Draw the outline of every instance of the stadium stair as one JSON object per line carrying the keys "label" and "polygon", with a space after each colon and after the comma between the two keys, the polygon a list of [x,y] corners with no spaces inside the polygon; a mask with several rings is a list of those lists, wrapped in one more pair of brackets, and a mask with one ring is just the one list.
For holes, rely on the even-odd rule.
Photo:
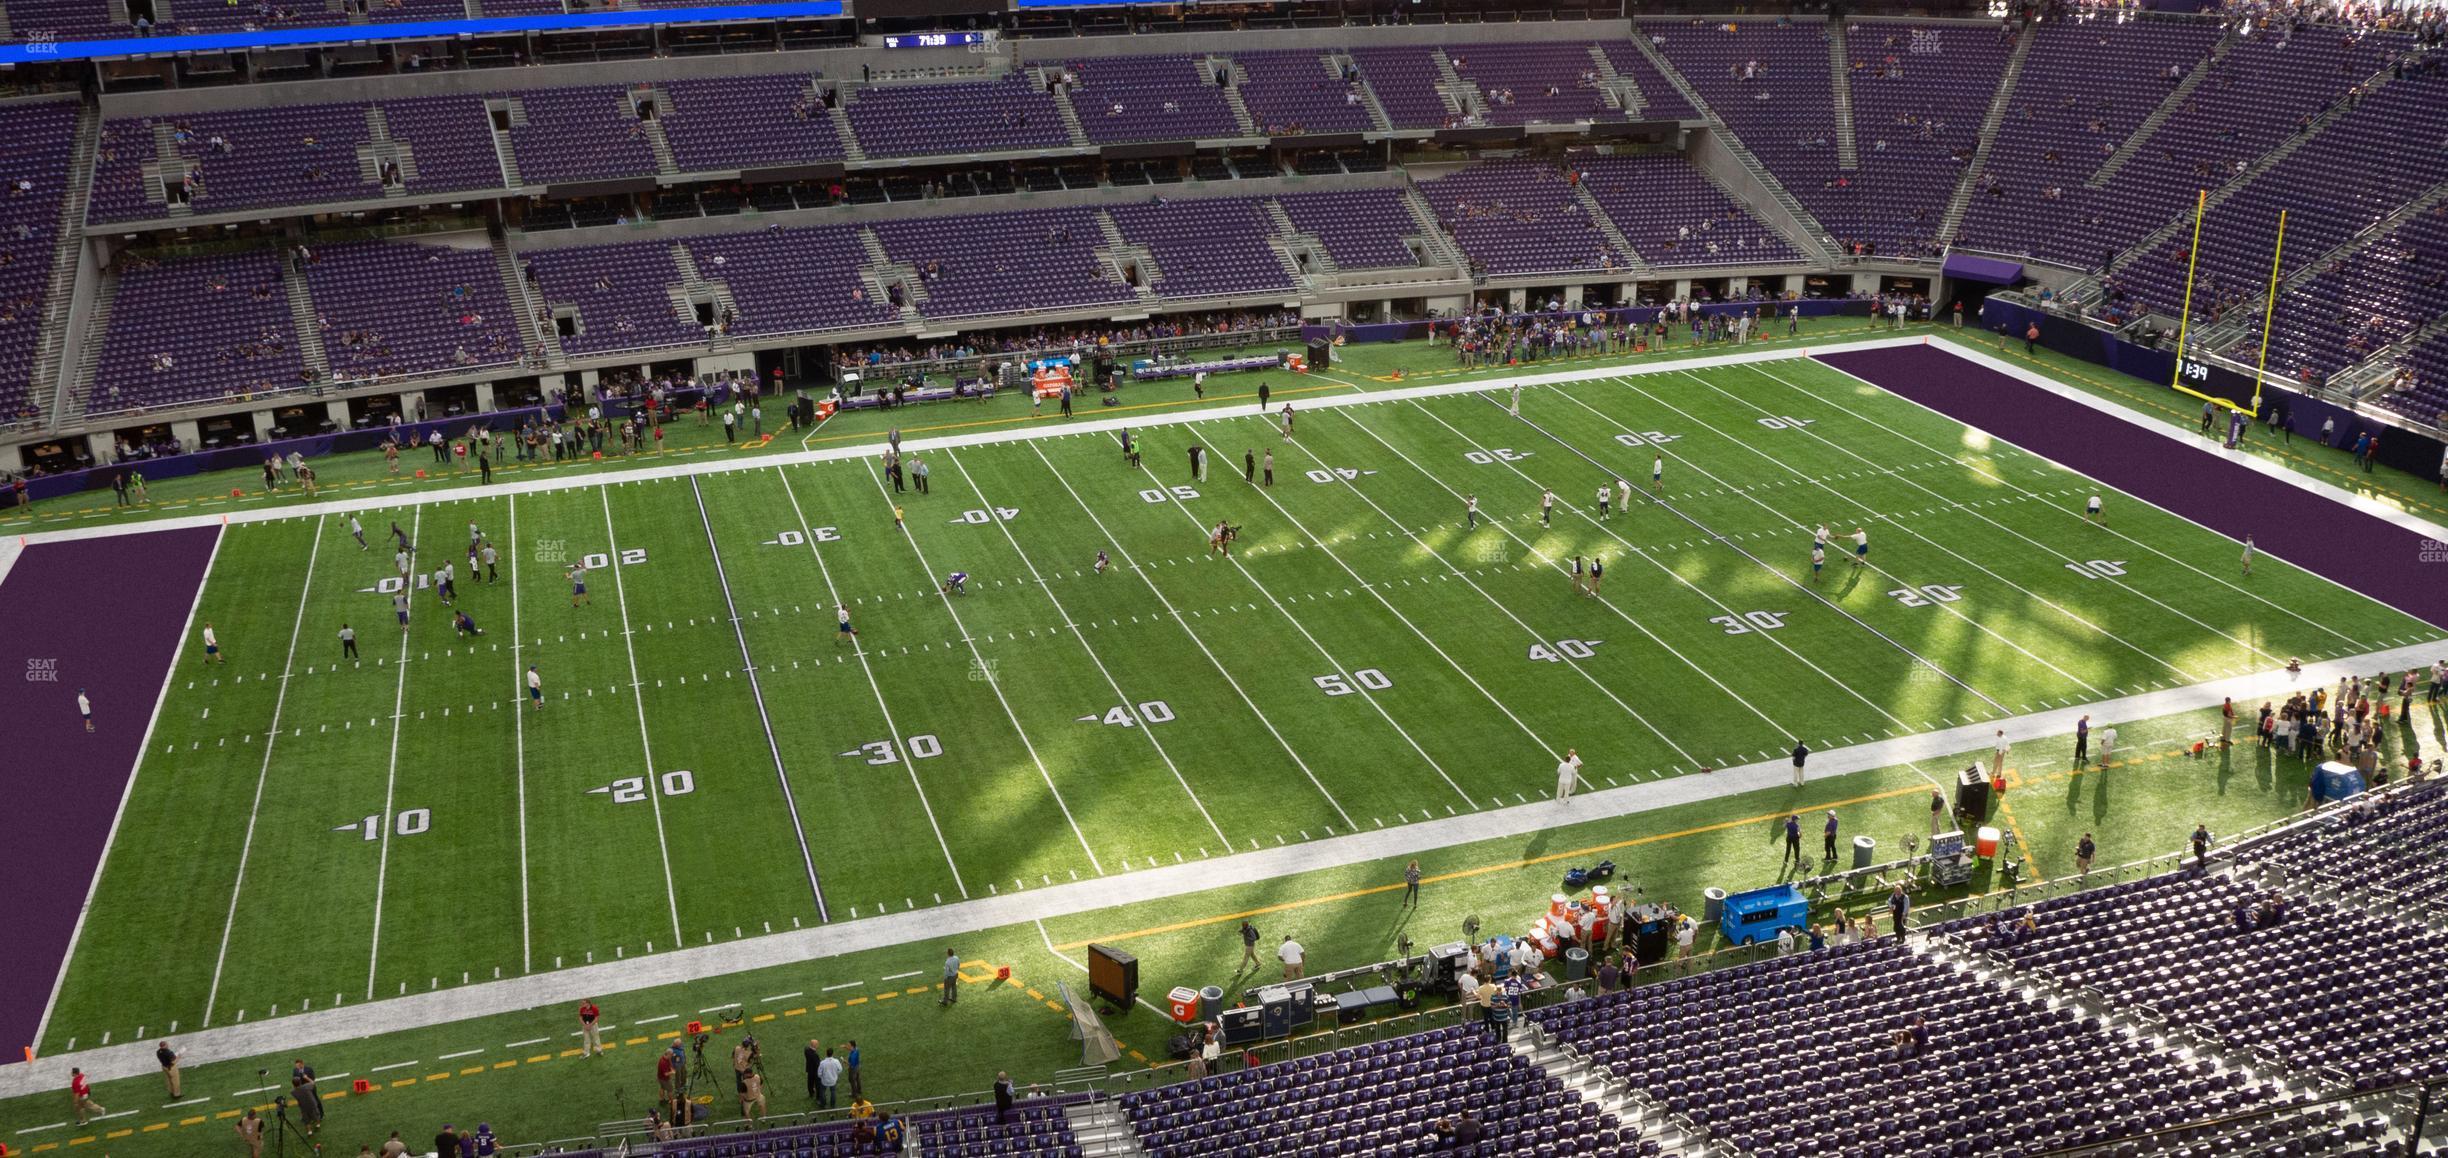
{"label": "stadium stair", "polygon": [[60,401],[53,420],[54,428],[80,419],[92,409],[91,395],[117,290],[118,279],[115,274],[103,273],[95,288],[86,328],[90,338],[82,343],[77,355],[76,369],[71,373],[64,372],[57,394]]}
{"label": "stadium stair", "polygon": [[1238,63],[1230,58],[1210,56],[1200,62],[1202,75],[1212,77],[1219,67],[1225,69],[1231,82],[1229,86],[1223,88],[1221,94],[1233,115],[1240,134],[1246,137],[1257,137],[1262,135],[1243,98],[1241,88],[1247,81],[1247,75]]}
{"label": "stadium stair", "polygon": [[[506,129],[495,129],[492,134],[506,189],[516,190],[524,186],[509,133]],[[508,123],[513,126],[523,126],[525,122],[524,105],[514,96],[504,101]]]}
{"label": "stadium stair", "polygon": [[[1087,149],[1093,147],[1085,132],[1067,86],[1056,86],[1051,93],[1071,144],[1074,148]],[[1045,79],[1041,70],[1032,78],[1040,85],[1044,85]]]}
{"label": "stadium stair", "polygon": [[[2440,183],[2331,249],[2307,258],[2282,258],[2292,263],[2282,276],[2276,293],[2284,301],[2301,285],[2308,282],[2335,263],[2346,260],[2373,243],[2391,235],[2410,220],[2448,203],[2448,182]],[[2260,310],[2243,311],[2201,330],[2201,343],[2208,348],[2220,351],[2233,344],[2258,338],[2260,326]],[[2251,357],[2255,349],[2251,344],[2229,354]]]}
{"label": "stadium stair", "polygon": [[[1274,232],[1268,242],[1294,283],[1311,292],[1323,285],[1332,284],[1337,268],[1325,245],[1317,238],[1302,234],[1278,201],[1267,197],[1259,203]],[[1306,255],[1309,262],[1306,272],[1301,266],[1298,255]]]}
{"label": "stadium stair", "polygon": [[1086,1158],[1123,1158],[1147,1154],[1132,1124],[1116,1100],[1100,1098],[1066,1105],[1064,1109],[1078,1152]]}
{"label": "stadium stair", "polygon": [[[726,282],[705,277],[692,253],[685,245],[673,244],[668,249],[682,280],[668,291],[682,317],[692,317],[699,300],[711,301],[716,318],[720,318],[725,311],[735,309],[736,304]],[[730,337],[709,327],[708,338],[711,348],[717,352],[727,351],[732,345]]]}
{"label": "stadium stair", "polygon": [[[664,176],[678,175],[680,170],[670,145],[663,120],[659,116],[639,119],[640,126],[654,156],[658,173]],[[672,107],[669,95],[658,87],[647,89],[643,96],[652,101],[655,108],[667,111]],[[630,107],[634,109],[641,94],[632,93]]]}
{"label": "stadium stair", "polygon": [[[1371,121],[1372,131],[1386,133],[1394,131],[1391,119],[1363,75],[1359,89],[1363,105],[1367,110]],[[1329,75],[1339,80],[1350,70],[1356,70],[1356,62],[1346,53],[1336,53],[1321,57],[1321,61]]]}
{"label": "stadium stair", "polygon": [[914,266],[894,262],[872,229],[862,227],[857,232],[869,263],[860,269],[860,276],[873,301],[888,301],[887,285],[898,283],[904,295],[900,314],[901,320],[914,331],[922,325],[920,307],[927,298],[922,279]]}
{"label": "stadium stair", "polygon": [[[152,123],[156,162],[147,169],[150,191],[158,192],[164,184],[185,174],[188,164],[179,151],[176,125],[167,118]],[[192,215],[194,211],[192,203],[165,204],[163,217],[172,218]]]}
{"label": "stadium stair", "polygon": [[[58,224],[52,271],[46,291],[43,326],[32,365],[28,398],[46,400],[42,408],[47,418],[56,423],[68,406],[67,390],[74,380],[66,371],[64,349],[76,298],[75,292],[83,248],[83,228],[91,187],[90,175],[98,146],[101,118],[97,106],[87,105],[80,108],[70,166],[70,177]],[[81,345],[96,346],[98,341],[88,340]]]}
{"label": "stadium stair", "polygon": [[1107,246],[1097,255],[1111,264],[1117,277],[1125,266],[1135,265],[1140,277],[1135,288],[1138,300],[1142,305],[1152,307],[1158,304],[1161,295],[1154,285],[1163,275],[1154,261],[1150,249],[1130,243],[1108,211],[1099,208],[1093,213]]}
{"label": "stadium stair", "polygon": [[1847,172],[1858,171],[1858,155],[1847,52],[1847,40],[1841,24],[1832,20],[1827,39],[1835,130],[1834,141],[1839,170]]}
{"label": "stadium stair", "polygon": [[[844,150],[844,160],[852,165],[867,161],[867,155],[856,136],[844,105],[838,102],[826,110]],[[822,106],[821,89],[812,82],[808,91],[808,98],[817,105]]]}
{"label": "stadium stair", "polygon": [[537,305],[520,272],[517,255],[509,248],[506,237],[493,237],[491,241],[497,268],[506,292],[520,311],[523,349],[531,361],[549,368],[565,365],[566,357],[558,341],[557,331],[549,324],[539,325]]}
{"label": "stadium stair", "polygon": [[1590,221],[1608,241],[1623,262],[1616,272],[1628,275],[1646,268],[1644,260],[1636,253],[1628,238],[1611,219],[1595,197],[1584,185],[1577,182],[1571,187],[1576,200],[1588,215]]}
{"label": "stadium stair", "polygon": [[[1706,118],[1713,136],[1775,204],[1787,220],[1780,223],[1765,213],[1760,216],[1770,224],[1779,226],[1808,262],[1831,263],[1837,258],[1829,242],[1831,235],[1818,221],[1739,139],[1720,117],[1646,35],[1634,35],[1631,40],[1659,73],[1677,88],[1688,104]],[[1745,200],[1736,192],[1735,200]]]}
{"label": "stadium stair", "polygon": [[1588,49],[1593,65],[1609,104],[1622,110],[1628,118],[1637,120],[1645,107],[1645,100],[1636,84],[1626,83],[1602,46],[1593,43]]}
{"label": "stadium stair", "polygon": [[1992,146],[2000,132],[2036,35],[2036,25],[2027,23],[2019,34],[1979,133],[1977,149],[1963,171],[1936,235],[1951,246],[1969,209],[1977,178],[1983,171]]}
{"label": "stadium stair", "polygon": [[1405,188],[1404,203],[1410,212],[1418,231],[1417,237],[1431,264],[1453,267],[1457,276],[1467,276],[1469,262],[1456,243],[1438,224],[1432,208],[1417,188]]}
{"label": "stadium stair", "polygon": [[2091,189],[2101,188],[2121,170],[2167,120],[2186,105],[2193,94],[2239,40],[2231,28],[2141,123],[2084,184]]}
{"label": "stadium stair", "polygon": [[1484,96],[1475,82],[1465,80],[1455,68],[1449,55],[1440,48],[1432,53],[1439,76],[1438,90],[1445,100],[1449,110],[1455,115],[1465,117],[1484,117],[1486,110]]}
{"label": "stadium stair", "polygon": [[1699,1153],[1731,1157],[1739,1152],[1724,1142],[1709,1142],[1706,1131],[1680,1115],[1671,1114],[1648,1093],[1615,1076],[1556,1039],[1535,1022],[1518,1026],[1509,1044],[1513,1052],[1556,1079],[1566,1091],[1580,1097],[1626,1126],[1638,1130],[1642,1138],[1657,1141],[1665,1153]]}
{"label": "stadium stair", "polygon": [[318,312],[315,308],[307,280],[287,251],[291,246],[284,244],[279,263],[301,356],[305,366],[315,374],[317,381],[331,381],[331,366],[321,333]]}

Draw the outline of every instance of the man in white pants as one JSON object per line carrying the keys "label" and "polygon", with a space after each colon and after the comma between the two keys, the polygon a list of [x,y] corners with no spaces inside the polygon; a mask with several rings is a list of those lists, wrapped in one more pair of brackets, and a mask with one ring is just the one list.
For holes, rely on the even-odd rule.
{"label": "man in white pants", "polygon": [[1574,790],[1582,764],[1576,749],[1568,749],[1564,758],[1557,766],[1557,782],[1555,798],[1559,803],[1568,801]]}
{"label": "man in white pants", "polygon": [[1991,762],[1991,779],[1997,780],[2002,778],[2004,766],[2009,754],[2010,744],[2000,728],[1996,733]]}

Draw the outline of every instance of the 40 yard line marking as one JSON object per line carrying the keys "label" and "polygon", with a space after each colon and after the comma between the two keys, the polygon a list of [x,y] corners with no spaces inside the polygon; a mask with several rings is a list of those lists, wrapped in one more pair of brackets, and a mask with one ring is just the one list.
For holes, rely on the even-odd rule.
{"label": "40 yard line marking", "polygon": [[[287,689],[293,681],[285,678],[280,681],[242,844],[241,854],[218,947],[202,1025],[210,1028],[216,1007],[218,990],[224,971],[238,905],[251,855],[252,840],[260,817],[260,809],[277,740]],[[296,650],[302,631],[304,613],[312,591],[321,540],[324,536],[324,520],[317,517],[315,533],[311,541],[309,559],[293,623],[292,636],[282,670],[286,674],[292,669]]]}
{"label": "40 yard line marking", "polygon": [[[396,825],[393,820],[399,740],[404,727],[404,696],[408,667],[410,632],[403,630],[401,638],[387,768],[385,801],[382,812],[377,889],[374,906],[366,999],[373,1000],[376,992],[384,899],[387,886],[388,851]],[[421,538],[421,516],[424,503],[413,509],[409,541],[416,544]]]}
{"label": "40 yard line marking", "polygon": [[[1050,771],[1026,733],[998,682],[991,677],[991,669],[978,649],[975,640],[962,622],[952,600],[946,597],[942,601],[960,637],[971,652],[973,662],[990,674],[984,682],[993,692],[1029,756],[1091,863],[1092,869],[1100,876],[1105,875],[1100,862],[1051,777]],[[922,572],[931,577],[937,574],[926,559],[914,536],[904,529],[900,534],[919,562]],[[871,462],[866,462],[865,469],[883,502],[889,507],[894,500]]]}
{"label": "40 yard line marking", "polygon": [[829,910],[823,893],[820,875],[813,863],[812,853],[789,780],[787,771],[761,690],[757,668],[744,633],[744,626],[727,582],[727,574],[697,477],[690,476],[691,488],[706,536],[744,667],[776,771],[787,811],[793,826],[820,921],[829,922]]}
{"label": "40 yard line marking", "polygon": [[[659,784],[659,773],[654,760],[644,704],[643,685],[637,666],[625,598],[625,586],[618,542],[609,501],[609,485],[597,487],[606,524],[608,551],[615,579],[616,602],[621,618],[621,635],[632,680],[632,699],[638,719],[645,773],[651,784]],[[660,791],[648,791],[647,796],[657,833],[658,849],[666,882],[667,899],[675,945],[686,943],[677,909],[676,891],[660,807]]]}
{"label": "40 yard line marking", "polygon": [[[995,523],[1036,584],[1048,597],[1069,632],[1104,678],[1112,692],[1124,703],[1136,703],[1133,697],[1124,691],[1096,652],[1011,531],[1008,520],[996,519]],[[1153,727],[1144,726],[1137,729],[1148,741],[1200,814],[1225,846],[1230,847],[1233,842],[1220,828],[1156,735]],[[945,455],[980,499],[991,508],[992,504],[955,452],[946,449]]]}
{"label": "40 yard line marking", "polygon": [[[963,899],[969,899],[968,890],[907,749],[906,738],[898,727],[873,671],[864,647],[853,640],[853,649],[874,696],[888,732],[892,736],[896,756],[909,775],[922,807]],[[806,546],[817,565],[831,602],[837,607],[844,605],[813,534],[807,536]],[[808,522],[785,468],[777,463],[773,470],[792,506],[796,526],[807,527]]]}

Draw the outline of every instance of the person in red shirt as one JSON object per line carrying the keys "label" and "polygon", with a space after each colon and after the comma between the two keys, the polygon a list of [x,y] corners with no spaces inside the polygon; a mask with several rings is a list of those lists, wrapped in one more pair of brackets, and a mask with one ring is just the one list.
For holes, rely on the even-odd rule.
{"label": "person in red shirt", "polygon": [[590,999],[583,999],[577,1013],[581,1022],[582,1047],[586,1056],[599,1055],[602,1051],[598,1022],[600,1014],[598,1006]]}
{"label": "person in red shirt", "polygon": [[675,1123],[686,1123],[682,1105],[685,1092],[684,1076],[680,1068],[680,1047],[676,1044],[670,1049],[659,1054],[657,1066],[657,1078],[663,1101],[670,1110]]}
{"label": "person in red shirt", "polygon": [[90,1117],[106,1113],[105,1108],[92,1101],[90,1094],[90,1083],[80,1068],[72,1068],[71,1080],[72,1109],[79,1127],[86,1125]]}

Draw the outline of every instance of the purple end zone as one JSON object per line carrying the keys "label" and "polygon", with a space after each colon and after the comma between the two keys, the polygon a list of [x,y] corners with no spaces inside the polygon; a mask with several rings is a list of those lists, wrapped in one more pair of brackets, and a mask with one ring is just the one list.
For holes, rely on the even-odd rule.
{"label": "purple end zone", "polygon": [[[2238,540],[2250,533],[2258,548],[2441,628],[2448,628],[2448,566],[2417,566],[2441,551],[2420,534],[2230,461],[2201,441],[2194,445],[2106,414],[2010,375],[1958,358],[1941,347],[1924,345],[1821,355],[1815,359]],[[2317,616],[2317,606],[2298,609]]]}
{"label": "purple end zone", "polygon": [[[0,953],[0,1045],[14,1056],[19,1045],[32,1044],[92,881],[99,872],[110,832],[221,529],[206,527],[28,545],[0,587],[0,713],[7,750],[0,769],[0,878],[10,895]],[[81,687],[92,700],[96,731],[86,734],[75,701]]]}

